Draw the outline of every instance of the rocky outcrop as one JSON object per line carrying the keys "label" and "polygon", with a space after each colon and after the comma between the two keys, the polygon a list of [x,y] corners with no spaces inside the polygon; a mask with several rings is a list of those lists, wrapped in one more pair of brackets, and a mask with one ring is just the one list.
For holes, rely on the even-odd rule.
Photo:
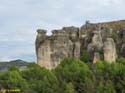
{"label": "rocky outcrop", "polygon": [[93,64],[94,64],[102,59],[101,58],[101,57],[99,53],[97,52],[94,53]]}
{"label": "rocky outcrop", "polygon": [[[73,26],[69,27],[63,27],[62,29],[58,30],[53,30],[51,36],[47,36],[46,33],[47,31],[42,29],[38,29],[37,32],[38,33],[36,41],[36,45],[37,63],[42,67],[44,67],[50,69],[55,68],[60,62],[63,58],[68,57],[74,57],[79,59],[81,55],[83,50],[85,50],[89,53],[90,57],[90,60],[94,63],[95,63],[100,60],[105,60],[111,63],[111,62],[115,62],[117,57],[117,54],[122,56],[125,57],[125,43],[124,45],[125,40],[124,38],[125,34],[125,30],[124,29],[118,30],[120,31],[114,29],[113,25],[109,24],[104,24],[106,23],[100,24],[102,23],[96,24],[88,23],[79,28]],[[120,28],[119,26],[118,28]],[[119,41],[120,39],[120,43]],[[115,24],[116,26],[116,23]],[[115,32],[117,33],[114,33]]]}
{"label": "rocky outcrop", "polygon": [[120,52],[123,57],[125,57],[125,43],[123,44],[122,45]]}
{"label": "rocky outcrop", "polygon": [[95,52],[95,50],[101,50],[103,45],[101,34],[101,31],[93,31],[93,33],[92,40],[90,44],[88,44],[88,51],[92,51]]}
{"label": "rocky outcrop", "polygon": [[51,69],[57,66],[63,58],[68,57],[74,57],[79,58],[80,56],[80,42],[78,36],[79,36],[78,34],[78,30],[79,32],[78,28],[72,27],[66,27],[60,30],[53,30],[52,33],[53,33],[52,36],[48,36],[45,34],[45,30],[38,30],[38,35],[36,41],[36,49],[37,57],[37,61],[40,66],[45,67],[49,69]]}
{"label": "rocky outcrop", "polygon": [[111,38],[107,38],[105,42],[104,43],[103,51],[104,53],[104,60],[110,62],[115,62],[117,57],[115,44],[114,40]]}

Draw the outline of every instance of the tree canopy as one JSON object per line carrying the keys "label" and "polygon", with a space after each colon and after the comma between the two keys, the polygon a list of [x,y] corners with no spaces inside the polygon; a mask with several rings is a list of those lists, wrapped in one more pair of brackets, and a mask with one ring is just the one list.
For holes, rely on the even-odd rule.
{"label": "tree canopy", "polygon": [[[6,72],[0,72],[0,86],[5,89],[19,89],[24,93],[125,93],[125,58],[119,58],[116,63],[109,63],[105,61],[100,61],[95,64],[88,65],[87,63],[82,61],[78,59],[72,58],[66,58],[61,61],[61,62],[56,68],[52,70],[48,70],[44,68],[42,68],[36,64],[30,64],[26,70],[20,71],[18,68],[12,67]],[[93,66],[93,68],[90,67]]]}

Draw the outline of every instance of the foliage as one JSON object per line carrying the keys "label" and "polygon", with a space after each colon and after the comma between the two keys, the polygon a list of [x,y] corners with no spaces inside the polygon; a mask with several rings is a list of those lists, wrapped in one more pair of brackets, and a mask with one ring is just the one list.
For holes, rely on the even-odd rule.
{"label": "foliage", "polygon": [[[18,68],[12,67],[6,72],[0,72],[0,86],[1,86],[6,89],[21,89],[21,93],[125,93],[125,58],[122,58],[118,59],[116,63],[109,63],[105,61],[100,61],[95,64],[87,65],[87,63],[86,63],[74,58],[65,58],[65,59],[61,61],[61,62],[56,68],[52,70],[48,70],[37,65],[32,63],[32,64],[29,65],[28,68],[22,71],[21,72]],[[93,68],[89,67],[93,65]]]}
{"label": "foliage", "polygon": [[116,61],[119,63],[123,63],[121,64],[125,65],[125,58],[121,57]]}
{"label": "foliage", "polygon": [[90,54],[85,50],[83,50],[81,55],[80,58],[81,60],[85,62],[89,62],[90,60]]}
{"label": "foliage", "polygon": [[22,77],[20,72],[16,70],[12,70],[14,71],[10,71],[3,73],[0,74],[0,84],[1,84],[3,88],[10,89],[19,89],[24,90],[24,91],[28,89],[28,84],[26,80]]}
{"label": "foliage", "polygon": [[117,32],[113,32],[111,36],[111,39],[112,37],[114,41],[117,42],[118,38],[119,38]]}
{"label": "foliage", "polygon": [[87,88],[86,87],[89,79],[91,83],[92,82],[91,79],[91,72],[89,68],[86,64],[79,60],[72,58],[65,58],[61,63],[55,70],[54,72],[56,76],[57,76],[59,81],[62,82],[62,80],[66,81],[68,83],[72,82],[72,83],[76,90],[77,91],[80,93],[81,93],[85,92]]}
{"label": "foliage", "polygon": [[28,69],[22,72],[23,76],[23,78],[25,78],[30,85],[29,86],[31,90],[32,88],[32,91],[36,91],[36,93],[56,93],[57,91],[58,86],[58,82],[56,76],[50,71],[44,68],[42,68],[35,64],[31,64],[33,65],[30,65]]}

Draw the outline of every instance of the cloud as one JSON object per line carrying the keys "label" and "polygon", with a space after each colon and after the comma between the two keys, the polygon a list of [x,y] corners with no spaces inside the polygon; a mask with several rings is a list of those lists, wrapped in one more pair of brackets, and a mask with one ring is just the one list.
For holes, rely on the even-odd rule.
{"label": "cloud", "polygon": [[34,44],[36,36],[36,29],[41,28],[46,29],[48,30],[48,34],[50,34],[51,30],[54,29],[59,29],[64,26],[68,26],[72,25],[77,26],[84,24],[85,20],[90,20],[91,22],[106,21],[125,19],[125,12],[124,14],[123,10],[125,7],[125,0],[10,0],[1,0],[0,3],[0,54],[0,60],[17,59],[22,58],[20,59],[29,60],[35,60],[35,46]]}

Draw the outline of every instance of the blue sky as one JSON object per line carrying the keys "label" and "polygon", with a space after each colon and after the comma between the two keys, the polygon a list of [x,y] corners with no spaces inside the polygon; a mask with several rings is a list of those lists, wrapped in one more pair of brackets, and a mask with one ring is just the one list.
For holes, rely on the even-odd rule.
{"label": "blue sky", "polygon": [[36,60],[35,53],[35,48],[34,44],[36,36],[36,29],[40,28],[48,30],[48,34],[50,34],[51,30],[54,29],[59,29],[63,26],[69,26],[73,25],[75,26],[79,26],[79,27],[84,24],[85,20],[90,20],[90,22],[98,22],[105,21],[118,20],[125,19],[125,11],[124,13],[125,5],[125,0],[0,0],[0,61],[6,61],[10,60],[21,59],[29,61],[34,61]]}

